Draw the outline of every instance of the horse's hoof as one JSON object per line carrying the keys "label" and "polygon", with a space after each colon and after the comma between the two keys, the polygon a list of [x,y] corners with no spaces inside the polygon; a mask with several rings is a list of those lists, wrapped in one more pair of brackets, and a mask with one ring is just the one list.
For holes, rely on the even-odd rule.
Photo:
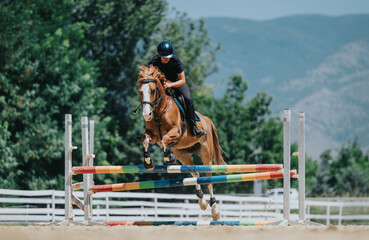
{"label": "horse's hoof", "polygon": [[155,165],[154,161],[150,158],[150,164],[148,164],[144,159],[143,164],[146,170],[153,170],[153,169]]}
{"label": "horse's hoof", "polygon": [[212,207],[211,211],[212,213],[213,221],[217,221],[220,217],[220,213],[216,206],[216,204],[213,204]]}
{"label": "horse's hoof", "polygon": [[208,203],[208,201],[207,201],[202,198],[199,198],[198,196],[198,203],[200,207],[201,210],[206,210]]}
{"label": "horse's hoof", "polygon": [[209,202],[205,201],[203,197],[204,197],[204,195],[201,189],[197,190],[196,189],[196,194],[201,211],[202,210],[206,210],[208,203]]}
{"label": "horse's hoof", "polygon": [[177,160],[176,156],[172,153],[170,153],[169,157],[165,157],[164,159],[166,163],[166,164],[171,165],[173,165]]}

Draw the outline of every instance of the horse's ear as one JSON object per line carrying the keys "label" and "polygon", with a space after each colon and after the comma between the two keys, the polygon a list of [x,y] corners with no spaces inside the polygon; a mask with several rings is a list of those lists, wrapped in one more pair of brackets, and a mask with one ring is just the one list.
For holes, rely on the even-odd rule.
{"label": "horse's ear", "polygon": [[153,65],[150,65],[149,68],[153,70],[154,74],[155,73],[160,71],[158,67]]}
{"label": "horse's ear", "polygon": [[147,67],[143,65],[139,66],[140,71],[145,71],[143,70],[147,68]]}
{"label": "horse's ear", "polygon": [[162,84],[166,81],[168,80],[166,79],[165,75],[161,72],[159,70],[158,75],[158,76],[160,80],[162,83]]}

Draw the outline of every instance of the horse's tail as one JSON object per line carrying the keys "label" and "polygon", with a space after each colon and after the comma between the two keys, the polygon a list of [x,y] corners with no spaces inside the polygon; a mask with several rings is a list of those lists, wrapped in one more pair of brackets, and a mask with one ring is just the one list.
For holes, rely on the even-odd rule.
{"label": "horse's tail", "polygon": [[220,144],[219,145],[219,140],[217,134],[216,129],[212,121],[212,120],[209,119],[211,124],[211,129],[213,137],[214,156],[214,158],[215,164],[220,165],[226,165],[227,163],[225,162],[221,153],[222,150]]}

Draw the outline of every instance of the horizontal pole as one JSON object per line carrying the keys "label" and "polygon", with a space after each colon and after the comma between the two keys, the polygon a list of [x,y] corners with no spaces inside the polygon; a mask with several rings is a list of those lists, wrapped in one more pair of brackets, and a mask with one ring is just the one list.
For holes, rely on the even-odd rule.
{"label": "horizontal pole", "polygon": [[217,225],[238,226],[260,226],[270,224],[276,222],[274,221],[108,221],[104,222],[104,224],[112,226],[123,225],[134,226],[154,226],[167,225],[188,226],[206,226]]}
{"label": "horizontal pole", "polygon": [[72,184],[72,191],[77,190],[83,189],[83,182],[77,182],[79,183]]}
{"label": "horizontal pole", "polygon": [[[189,178],[179,179],[160,180],[152,181],[135,182],[103,185],[99,185],[93,186],[89,190],[95,193],[102,192],[123,191],[143,189],[149,189],[170,187],[189,186],[199,184],[201,185],[206,184],[224,183],[235,182],[239,182],[261,180],[283,178],[283,172],[264,172],[260,173],[237,174],[229,175],[224,175],[208,177]],[[296,170],[290,170],[290,177],[296,177]]]}
{"label": "horizontal pole", "polygon": [[278,171],[282,170],[283,166],[282,164],[251,164],[249,165],[192,165],[160,166],[155,166],[153,170],[147,170],[143,165],[135,166],[105,166],[83,167],[73,167],[72,170],[73,174],[90,174],[123,173],[196,173],[208,173],[227,172],[231,173],[240,172],[259,172]]}

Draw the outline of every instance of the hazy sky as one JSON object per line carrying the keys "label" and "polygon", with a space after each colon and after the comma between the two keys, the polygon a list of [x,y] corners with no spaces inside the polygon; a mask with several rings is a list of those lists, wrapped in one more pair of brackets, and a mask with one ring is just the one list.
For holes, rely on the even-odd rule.
{"label": "hazy sky", "polygon": [[174,7],[182,12],[187,12],[189,17],[196,19],[202,17],[224,16],[229,17],[243,18],[259,20],[271,19],[290,15],[303,14],[320,14],[334,16],[352,14],[369,13],[369,0],[167,0],[169,4],[169,8]]}

